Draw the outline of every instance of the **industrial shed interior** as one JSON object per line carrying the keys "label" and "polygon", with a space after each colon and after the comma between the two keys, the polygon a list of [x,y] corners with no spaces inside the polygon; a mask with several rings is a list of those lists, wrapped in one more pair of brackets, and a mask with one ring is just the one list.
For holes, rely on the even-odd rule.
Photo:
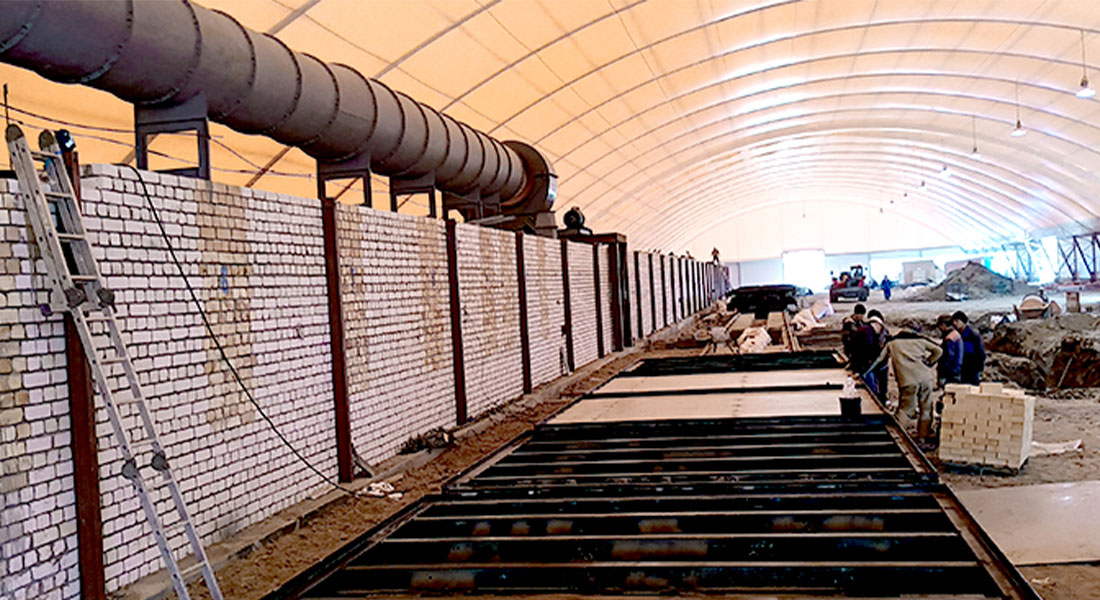
{"label": "industrial shed interior", "polygon": [[1100,598],[1100,109],[1091,80],[1100,57],[1100,10],[1087,0],[10,0],[0,8],[0,76],[8,151],[0,160],[0,599],[379,598],[422,596],[828,596],[1041,599]]}

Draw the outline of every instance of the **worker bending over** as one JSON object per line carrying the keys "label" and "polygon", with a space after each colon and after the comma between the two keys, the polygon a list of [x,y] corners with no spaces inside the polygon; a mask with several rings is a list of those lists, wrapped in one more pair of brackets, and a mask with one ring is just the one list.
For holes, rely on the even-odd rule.
{"label": "worker bending over", "polygon": [[933,406],[931,394],[935,381],[934,366],[942,355],[942,350],[936,343],[909,329],[903,329],[889,339],[884,350],[867,370],[872,371],[889,358],[893,367],[899,390],[899,400],[898,417],[902,425],[911,430],[915,425],[918,444],[924,449],[930,449],[935,446],[932,434],[933,416]]}

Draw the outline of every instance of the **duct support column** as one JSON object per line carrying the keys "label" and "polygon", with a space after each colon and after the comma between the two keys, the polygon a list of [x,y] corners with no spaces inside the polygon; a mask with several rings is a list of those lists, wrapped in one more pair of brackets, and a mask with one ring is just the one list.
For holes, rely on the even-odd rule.
{"label": "duct support column", "polygon": [[568,253],[568,240],[562,238],[561,245],[562,283],[564,317],[563,332],[566,338],[567,365],[570,372],[575,371],[574,344],[572,325],[572,317]]}
{"label": "duct support column", "polygon": [[610,287],[611,297],[611,312],[610,316],[612,323],[612,352],[623,349],[624,334],[622,325],[621,286],[621,278],[619,270],[620,261],[619,256],[619,243],[613,243],[608,245],[609,255],[608,273],[609,279],[607,283]]}
{"label": "duct support column", "polygon": [[353,464],[350,425],[350,410],[346,364],[346,352],[344,336],[344,323],[340,277],[338,232],[336,218],[336,201],[327,197],[324,179],[318,178],[318,194],[322,208],[322,227],[325,258],[326,291],[327,291],[332,368],[336,447],[338,478],[339,482],[350,482],[353,477]]}
{"label": "duct support column", "polygon": [[[76,502],[77,540],[77,558],[80,577],[80,597],[89,600],[106,600],[105,577],[98,454],[93,383],[86,355],[71,314],[66,311],[64,318],[65,351],[70,420],[70,447],[73,459],[74,494]],[[70,177],[77,206],[81,196],[79,157],[76,151],[61,154]]]}
{"label": "duct support column", "polygon": [[532,380],[531,350],[530,346],[525,259],[522,231],[515,231],[517,270],[517,277],[519,304],[519,316],[521,347],[523,389],[525,394],[531,393],[533,388]]}
{"label": "duct support column", "polygon": [[638,329],[638,337],[639,341],[645,337],[644,324],[642,309],[642,297],[641,293],[640,264],[639,254],[636,250],[633,254],[634,270],[635,276],[634,281],[637,313],[636,314]]}
{"label": "duct support column", "polygon": [[454,220],[448,219],[446,223],[446,232],[451,325],[455,391],[456,423],[460,426],[467,422],[467,398],[461,316],[461,310],[457,251],[456,224]]}
{"label": "duct support column", "polygon": [[650,295],[651,325],[652,329],[650,333],[657,331],[656,292],[655,275],[653,257],[653,253],[647,253],[650,291]]}
{"label": "duct support column", "polygon": [[600,263],[599,259],[600,243],[592,243],[594,282],[595,309],[598,357],[602,358],[605,354],[605,349],[602,326],[603,322],[601,290],[601,286],[599,270]]}

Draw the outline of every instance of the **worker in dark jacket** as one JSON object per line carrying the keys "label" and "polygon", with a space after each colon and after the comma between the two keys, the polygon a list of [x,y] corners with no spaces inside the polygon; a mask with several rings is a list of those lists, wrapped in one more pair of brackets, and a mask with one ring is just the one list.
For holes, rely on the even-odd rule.
{"label": "worker in dark jacket", "polygon": [[[885,317],[878,309],[873,309],[867,312],[866,318],[869,323],[876,318],[879,324],[871,326],[875,333],[875,337],[878,347],[876,355],[882,352],[888,342],[889,334],[885,326]],[[881,401],[886,402],[888,389],[889,365],[885,360],[874,372],[872,390]]]}
{"label": "worker in dark jacket", "polygon": [[961,381],[966,384],[973,385],[979,385],[986,358],[983,341],[980,335],[968,326],[968,317],[964,312],[958,311],[952,315],[953,326],[960,334],[963,345],[963,354],[961,372]]}
{"label": "worker in dark jacket", "polygon": [[863,325],[863,319],[866,314],[866,307],[861,303],[854,306],[852,314],[843,319],[841,336],[842,346],[845,356],[851,358],[851,341],[856,332]]}
{"label": "worker in dark jacket", "polygon": [[882,349],[879,339],[881,334],[885,329],[884,321],[878,316],[874,316],[867,319],[852,336],[849,368],[855,373],[861,376],[866,386],[878,396],[880,389],[877,372],[871,371],[870,367],[878,357]]}
{"label": "worker in dark jacket", "polygon": [[961,333],[954,327],[951,315],[944,314],[938,317],[937,325],[942,337],[941,346],[943,353],[937,368],[937,376],[940,387],[952,383],[961,383],[964,351],[964,346]]}

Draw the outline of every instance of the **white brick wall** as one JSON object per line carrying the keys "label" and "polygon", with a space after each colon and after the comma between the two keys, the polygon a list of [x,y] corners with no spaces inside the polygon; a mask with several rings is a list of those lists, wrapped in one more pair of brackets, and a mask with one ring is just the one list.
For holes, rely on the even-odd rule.
{"label": "white brick wall", "polygon": [[664,267],[664,290],[663,292],[667,306],[664,324],[669,325],[676,321],[675,298],[674,292],[675,276],[674,262],[671,257],[662,255],[662,259]]}
{"label": "white brick wall", "polygon": [[526,234],[523,239],[524,247],[529,339],[531,360],[532,386],[550,381],[566,372],[568,368],[563,329],[564,321],[564,303],[562,289],[563,284],[560,241]]}
{"label": "white brick wall", "polygon": [[594,284],[593,273],[593,245],[584,243],[567,242],[568,261],[570,288],[572,327],[574,354],[574,366],[578,368],[598,358]]}
{"label": "white brick wall", "polygon": [[519,318],[518,281],[514,233],[472,225],[457,224],[456,235],[467,397],[467,415],[472,418],[503,403],[519,397],[523,393],[522,358]]}
{"label": "white brick wall", "polygon": [[[86,223],[108,284],[117,292],[121,325],[167,452],[205,544],[216,542],[306,497],[323,484],[281,445],[237,387],[204,330],[130,170],[91,165],[83,181]],[[294,446],[325,473],[335,477],[336,462],[326,286],[320,202],[145,172],[153,202],[220,339],[254,397]],[[353,444],[368,461],[379,461],[393,454],[405,440],[430,428],[453,426],[455,418],[445,223],[357,207],[338,207]],[[9,598],[76,598],[79,591],[61,320],[43,318],[37,308],[45,278],[33,274],[23,219],[7,182],[0,182],[0,431],[4,512],[0,514],[1,590]],[[522,394],[522,374],[514,233],[460,224],[456,227],[469,416],[473,417]],[[162,567],[130,486],[119,475],[121,460],[100,399],[97,418],[107,590],[112,592]],[[560,241],[524,236],[533,384],[548,382],[563,372],[564,308]],[[592,245],[568,242],[576,366],[596,360],[597,342]],[[605,341],[610,351],[609,247],[600,249]],[[652,331],[648,260],[642,255],[643,320]],[[133,409],[123,408],[124,425],[133,433],[139,430]],[[182,532],[170,538],[178,555],[187,553]],[[153,494],[166,515],[170,506],[164,489]],[[122,380],[118,367],[111,375],[116,388]]]}
{"label": "white brick wall", "polygon": [[[83,190],[85,220],[108,284],[118,293],[120,324],[174,471],[204,543],[216,542],[305,498],[322,483],[279,442],[241,392],[205,332],[136,183],[132,170],[99,165],[86,168]],[[253,396],[293,445],[321,470],[335,476],[330,351],[319,202],[159,174],[143,173],[157,210],[222,343]],[[107,590],[112,591],[163,567],[131,487],[119,474],[122,460],[102,407],[97,412]],[[164,515],[171,513],[167,490],[156,486],[153,495]],[[130,432],[138,432],[136,411],[127,406],[121,410]],[[186,554],[184,535],[180,531],[169,539],[177,554]],[[120,367],[114,366],[115,386],[122,382]]]}
{"label": "white brick wall", "polygon": [[653,331],[653,319],[652,304],[653,298],[651,292],[651,273],[649,267],[649,255],[646,253],[638,253],[638,266],[639,272],[638,285],[640,285],[640,303],[636,303],[636,306],[640,305],[642,321],[642,335],[643,337],[649,334]]}
{"label": "white brick wall", "polygon": [[405,441],[436,427],[451,428],[456,422],[446,234],[445,222],[355,206],[337,205],[341,275],[352,441],[358,453],[369,462],[377,462],[394,455]]}
{"label": "white brick wall", "polygon": [[0,597],[5,600],[78,598],[80,592],[76,550],[76,524],[62,320],[58,317],[44,318],[37,305],[47,300],[48,283],[41,260],[32,265],[30,252],[38,252],[30,245],[21,203],[14,194],[16,183],[0,179],[0,379],[0,494],[4,503],[0,519]]}
{"label": "white brick wall", "polygon": [[605,354],[612,352],[613,346],[612,284],[610,279],[611,267],[612,245],[601,244],[596,247],[599,255],[600,303],[603,346]]}

